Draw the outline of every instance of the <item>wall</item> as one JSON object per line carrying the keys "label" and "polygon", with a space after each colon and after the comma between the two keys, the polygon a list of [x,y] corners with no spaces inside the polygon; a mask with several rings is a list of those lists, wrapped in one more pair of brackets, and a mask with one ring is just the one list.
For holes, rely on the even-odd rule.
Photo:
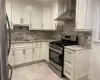
{"label": "wall", "polygon": [[[95,43],[94,40],[95,42],[95,37],[96,27],[99,27],[100,27],[100,26],[98,26],[98,16],[100,19],[100,15],[99,17],[97,13],[98,11],[98,7],[97,9],[98,5],[100,9],[100,0],[95,0],[95,13],[94,26],[93,31],[92,44],[92,48],[90,60],[90,65],[89,78],[92,80],[100,80],[100,42]],[[100,25],[100,20],[99,23]]]}

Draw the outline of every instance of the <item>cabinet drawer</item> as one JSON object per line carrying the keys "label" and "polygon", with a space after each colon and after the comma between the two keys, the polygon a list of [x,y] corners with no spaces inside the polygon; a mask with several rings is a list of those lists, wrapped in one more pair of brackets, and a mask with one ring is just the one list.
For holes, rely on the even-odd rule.
{"label": "cabinet drawer", "polygon": [[28,47],[32,47],[32,43],[17,43],[19,44],[14,44],[14,48],[21,48]]}
{"label": "cabinet drawer", "polygon": [[65,64],[64,65],[64,75],[71,80],[73,80],[73,70]]}
{"label": "cabinet drawer", "polygon": [[65,54],[64,57],[64,64],[66,64],[73,69],[74,69],[74,58],[72,58],[72,57]]}
{"label": "cabinet drawer", "polygon": [[65,49],[65,54],[69,55],[70,56],[74,57],[75,51],[69,49]]}

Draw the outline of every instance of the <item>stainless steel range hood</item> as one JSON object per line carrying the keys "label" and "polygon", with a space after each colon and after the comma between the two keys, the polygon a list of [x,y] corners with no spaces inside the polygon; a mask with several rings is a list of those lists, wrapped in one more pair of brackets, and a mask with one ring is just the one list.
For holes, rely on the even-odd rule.
{"label": "stainless steel range hood", "polygon": [[[66,4],[69,4],[65,6],[68,7],[70,6],[70,9],[66,10],[66,12],[63,13],[62,15],[60,15],[58,18],[54,19],[58,21],[68,21],[68,20],[75,21],[75,5],[76,5],[76,0],[67,0],[67,3]],[[69,5],[70,4],[70,5]]]}

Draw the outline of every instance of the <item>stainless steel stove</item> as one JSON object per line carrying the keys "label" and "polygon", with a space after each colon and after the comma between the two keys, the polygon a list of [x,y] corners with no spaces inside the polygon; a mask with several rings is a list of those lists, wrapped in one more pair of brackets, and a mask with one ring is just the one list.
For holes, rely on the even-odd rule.
{"label": "stainless steel stove", "polygon": [[60,40],[62,41],[59,41],[51,42],[49,48],[49,66],[58,76],[63,77],[63,65],[64,63],[63,64],[64,60],[64,46],[75,45],[79,44],[78,43],[78,38],[79,37],[75,36],[70,35],[72,36],[67,35],[63,35],[62,39]]}

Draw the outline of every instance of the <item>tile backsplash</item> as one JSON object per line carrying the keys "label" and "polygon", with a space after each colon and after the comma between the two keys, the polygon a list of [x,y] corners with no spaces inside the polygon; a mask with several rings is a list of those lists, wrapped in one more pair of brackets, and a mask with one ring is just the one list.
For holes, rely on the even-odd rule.
{"label": "tile backsplash", "polygon": [[15,29],[11,30],[12,41],[24,41],[22,40],[26,41],[40,38],[47,39],[51,39],[53,37],[54,33],[55,32],[47,31],[35,31],[29,30],[29,27],[27,26],[14,26],[14,28]]}
{"label": "tile backsplash", "polygon": [[84,46],[91,47],[92,39],[92,33],[90,32],[75,32],[75,24],[72,22],[67,22],[69,23],[64,23],[63,26],[58,26],[57,30],[55,31],[31,31],[33,30],[30,31],[28,26],[21,26],[23,27],[18,26],[14,26],[14,29],[11,31],[12,35],[11,33],[12,37],[12,41],[21,41],[25,40],[26,41],[36,39],[58,39],[56,40],[61,39],[61,35],[63,34],[70,35],[78,35],[79,39],[79,45]]}

